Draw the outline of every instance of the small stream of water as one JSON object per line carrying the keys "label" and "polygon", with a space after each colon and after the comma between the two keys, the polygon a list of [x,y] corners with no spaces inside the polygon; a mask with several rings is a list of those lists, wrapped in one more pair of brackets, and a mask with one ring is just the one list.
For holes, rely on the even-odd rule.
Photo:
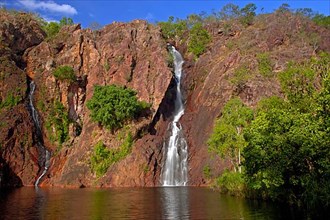
{"label": "small stream of water", "polygon": [[42,178],[46,173],[50,165],[50,160],[51,154],[45,147],[43,143],[43,141],[41,127],[38,113],[34,106],[33,102],[34,94],[36,87],[34,81],[31,81],[29,85],[30,92],[28,97],[29,99],[29,106],[33,120],[36,130],[36,138],[37,146],[39,154],[38,162],[39,166],[42,171],[40,175],[37,179],[35,183],[36,188],[38,186],[40,181]]}

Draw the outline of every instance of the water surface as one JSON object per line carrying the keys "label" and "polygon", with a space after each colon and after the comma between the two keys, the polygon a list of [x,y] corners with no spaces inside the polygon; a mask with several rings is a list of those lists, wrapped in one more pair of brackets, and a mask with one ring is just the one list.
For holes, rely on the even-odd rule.
{"label": "water surface", "polygon": [[22,188],[9,191],[0,190],[0,219],[84,219],[191,219],[302,219],[305,217],[287,207],[286,208],[280,207],[275,204],[240,198],[225,196],[206,188],[186,187],[133,188],[93,189],[32,188],[27,187]]}

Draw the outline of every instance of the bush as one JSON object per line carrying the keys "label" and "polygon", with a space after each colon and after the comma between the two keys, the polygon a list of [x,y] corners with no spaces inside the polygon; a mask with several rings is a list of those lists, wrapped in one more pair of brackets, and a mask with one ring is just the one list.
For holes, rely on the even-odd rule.
{"label": "bush", "polygon": [[71,81],[71,82],[76,80],[76,76],[72,67],[68,66],[59,66],[61,67],[56,68],[53,73],[54,77],[58,80],[64,81],[65,80]]}
{"label": "bush", "polygon": [[203,167],[203,174],[205,178],[210,179],[212,175],[211,173],[211,169],[209,165],[207,165]]}
{"label": "bush", "polygon": [[244,195],[245,186],[245,182],[242,173],[235,172],[231,172],[227,170],[221,175],[221,176],[216,179],[216,188],[218,188],[221,192],[226,193],[228,193],[232,195],[236,195],[240,196]]}
{"label": "bush", "polygon": [[231,83],[238,87],[240,87],[244,85],[251,77],[251,73],[249,69],[245,65],[241,65],[243,66],[238,67],[235,71],[232,78],[230,80]]}
{"label": "bush", "polygon": [[99,177],[105,174],[110,166],[111,165],[123,159],[131,152],[131,148],[133,143],[133,139],[131,133],[130,134],[129,132],[124,141],[120,147],[121,148],[115,149],[107,149],[107,148],[102,142],[98,142],[95,146],[94,148],[94,152],[91,158],[91,167],[93,171]]}
{"label": "bush", "polygon": [[2,101],[0,98],[0,109],[5,108],[11,108],[17,105],[21,100],[22,99],[18,96],[13,95],[13,93],[9,93],[9,95]]}
{"label": "bush", "polygon": [[69,125],[70,123],[68,114],[66,109],[61,102],[57,101],[55,101],[53,106],[50,109],[50,113],[48,117],[47,118],[45,125],[47,130],[49,134],[50,141],[53,142],[58,142],[59,144],[60,145],[67,141],[69,137]]}
{"label": "bush", "polygon": [[145,102],[138,101],[136,96],[136,92],[131,89],[122,87],[115,85],[105,86],[101,86],[97,85],[94,89],[94,93],[92,98],[87,102],[87,106],[91,111],[91,116],[92,120],[100,123],[104,126],[111,130],[122,127],[124,123],[128,120],[134,119],[144,110],[151,106]]}
{"label": "bush", "polygon": [[91,167],[92,169],[96,174],[99,177],[105,174],[107,171],[111,163],[110,162],[109,158],[111,154],[110,150],[106,148],[106,147],[102,142],[98,142],[94,147],[94,152],[91,158]]}
{"label": "bush", "polygon": [[271,76],[272,70],[272,66],[271,61],[269,56],[270,55],[266,53],[262,53],[257,55],[258,65],[259,73],[264,76]]}

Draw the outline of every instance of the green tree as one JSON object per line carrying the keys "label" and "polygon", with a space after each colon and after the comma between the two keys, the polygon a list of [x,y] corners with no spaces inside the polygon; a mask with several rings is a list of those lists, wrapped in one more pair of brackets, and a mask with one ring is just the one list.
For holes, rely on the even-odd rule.
{"label": "green tree", "polygon": [[40,20],[39,18],[39,23],[41,24],[42,28],[46,33],[48,38],[51,38],[56,36],[59,32],[62,27],[66,25],[73,25],[74,23],[72,19],[70,18],[64,17],[58,22],[45,22],[44,20]]}
{"label": "green tree", "polygon": [[225,20],[235,19],[239,17],[241,14],[241,10],[240,12],[239,6],[231,3],[229,3],[222,7],[222,8],[219,13],[220,17],[220,19]]}
{"label": "green tree", "polygon": [[59,31],[61,27],[60,27],[59,23],[55,22],[48,22],[50,23],[46,23],[44,27],[43,25],[43,29],[46,33],[48,38],[50,38],[56,35]]}
{"label": "green tree", "polygon": [[98,122],[102,125],[112,130],[121,127],[126,121],[137,117],[140,112],[149,107],[148,103],[138,101],[136,95],[137,93],[131,89],[122,87],[116,85],[102,86],[96,85],[94,88],[94,93],[92,98],[87,102],[87,106],[91,111],[91,117],[94,121]]}
{"label": "green tree", "polygon": [[72,18],[63,17],[60,21],[59,24],[60,27],[62,27],[66,25],[73,25],[74,23]]}
{"label": "green tree", "polygon": [[211,38],[207,30],[203,28],[203,27],[201,23],[197,23],[193,25],[190,31],[188,42],[188,51],[193,53],[197,59],[202,53],[204,53],[208,44],[211,40]]}
{"label": "green tree", "polygon": [[314,83],[315,81],[315,72],[307,63],[302,65],[298,64],[291,63],[285,71],[281,72],[279,76],[281,84],[282,89],[285,93],[290,103],[296,106],[296,108],[307,111],[309,111],[309,108],[313,108],[313,95],[315,91]]}
{"label": "green tree", "polygon": [[209,150],[216,153],[222,157],[229,157],[236,173],[237,169],[241,172],[241,152],[247,144],[243,136],[243,130],[249,123],[253,118],[253,111],[249,108],[245,106],[239,98],[235,98],[228,101],[224,107],[222,113],[221,117],[217,120],[213,132],[208,141]]}
{"label": "green tree", "polygon": [[317,25],[322,26],[329,29],[330,27],[330,16],[326,16],[322,14],[316,14],[312,19]]}
{"label": "green tree", "polygon": [[257,8],[255,4],[251,3],[250,3],[245,6],[245,7],[241,9],[241,15],[240,20],[242,24],[247,25],[251,25],[253,22],[254,18],[256,15],[255,11]]}
{"label": "green tree", "polygon": [[170,16],[167,22],[159,22],[158,24],[160,27],[164,38],[169,39],[182,39],[185,32],[189,30],[188,29],[187,22],[184,20],[178,19],[177,18],[175,22],[173,16]]}

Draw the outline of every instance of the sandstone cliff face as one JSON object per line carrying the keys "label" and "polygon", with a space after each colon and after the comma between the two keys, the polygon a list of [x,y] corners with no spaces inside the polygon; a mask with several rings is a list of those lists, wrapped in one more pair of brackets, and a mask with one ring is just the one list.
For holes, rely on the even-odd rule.
{"label": "sandstone cliff face", "polygon": [[[32,185],[42,170],[37,145],[36,130],[28,109],[28,84],[32,79],[35,83],[34,105],[41,119],[42,137],[45,147],[51,152],[50,169],[41,181],[42,186],[64,186],[69,187],[154,186],[158,185],[163,162],[164,142],[168,138],[166,132],[168,124],[172,118],[174,81],[167,60],[166,42],[162,39],[160,29],[143,21],[138,20],[128,23],[113,23],[98,31],[82,30],[79,25],[65,26],[56,37],[44,40],[44,33],[30,15],[18,14],[0,13],[0,57],[1,61],[0,68],[0,185]],[[196,61],[187,53],[184,45],[176,44],[180,52],[185,55],[183,91],[185,91],[186,109],[181,121],[189,146],[189,185],[204,185],[208,181],[203,175],[203,168],[210,165],[212,175],[216,176],[229,166],[227,162],[208,153],[206,143],[212,131],[214,123],[224,105],[231,97],[238,96],[250,107],[255,107],[258,101],[264,97],[275,95],[282,96],[280,86],[275,75],[286,67],[287,63],[292,60],[298,61],[307,59],[320,50],[330,51],[330,31],[316,26],[309,21],[290,15],[275,14],[258,18],[253,25],[246,28],[234,23],[229,28],[221,23],[208,24],[207,28],[213,39],[206,52]],[[118,84],[134,89],[137,93],[138,98],[151,104],[150,112],[120,129],[112,132],[92,121],[86,103],[93,95],[94,85],[109,85]],[[110,166],[106,174],[99,178],[92,172],[90,161],[94,146],[101,140],[109,149],[120,147],[128,133],[132,134],[134,141],[131,154],[122,160]],[[70,123],[67,138],[61,141],[56,136],[56,128],[53,124],[56,107],[54,103],[59,103],[64,109],[59,112],[67,115]],[[76,76],[74,81],[54,79],[53,70],[64,65],[72,67]],[[258,58],[259,54],[266,54],[271,61],[272,70],[271,75],[266,76],[261,74],[258,68]],[[248,71],[241,80],[236,73],[241,67]]]}
{"label": "sandstone cliff face", "polygon": [[24,70],[25,65],[22,59],[22,53],[29,47],[39,44],[43,39],[45,35],[31,15],[23,13],[12,14],[14,13],[0,12],[0,95],[0,186],[9,186],[30,185],[34,183],[37,174],[39,170],[38,163],[38,153],[35,147],[35,143],[32,131],[34,130],[32,121],[29,116],[29,112],[26,108],[27,104],[25,99],[27,90],[26,76]]}
{"label": "sandstone cliff face", "polygon": [[[142,21],[137,20],[130,23],[115,23],[107,26],[99,31],[81,30],[79,25],[67,26],[53,39],[44,42],[25,53],[28,76],[35,81],[37,86],[35,102],[42,106],[46,111],[39,110],[43,124],[45,146],[53,152],[50,171],[43,184],[73,186],[141,186],[158,184],[153,178],[146,181],[147,170],[152,170],[148,165],[150,151],[144,147],[145,143],[140,141],[141,133],[146,133],[157,111],[172,78],[172,73],[165,60],[167,56],[166,45],[161,37],[159,29]],[[84,103],[92,97],[94,85],[108,85],[114,84],[126,86],[135,90],[139,99],[151,103],[151,112],[139,120],[129,124],[124,128],[114,133],[91,121],[90,114]],[[90,158],[95,144],[101,140],[108,148],[116,148],[124,141],[117,137],[124,135],[128,132],[132,133],[136,143],[130,156],[112,166],[104,177],[97,180],[90,167]],[[82,128],[80,136],[74,134],[75,126],[70,126],[70,139],[61,145],[51,140],[52,130],[47,130],[46,125],[54,100],[59,100],[69,112],[69,117]],[[52,73],[55,68],[64,65],[73,67],[78,80],[74,82],[62,82],[55,79]]]}
{"label": "sandstone cliff face", "polygon": [[[202,175],[204,166],[210,166],[213,176],[219,175],[229,164],[224,160],[213,156],[207,150],[207,140],[212,132],[215,119],[221,115],[221,109],[230,98],[237,96],[247,105],[253,108],[260,99],[274,95],[282,96],[279,82],[276,77],[277,73],[283,70],[291,60],[297,62],[309,58],[320,50],[330,52],[330,30],[318,27],[306,19],[289,14],[275,14],[259,17],[252,26],[245,28],[234,23],[225,35],[223,30],[224,25],[220,23],[211,24],[207,27],[213,38],[208,51],[195,62],[188,58],[183,69],[186,76],[184,85],[187,99],[186,113],[181,120],[187,136],[190,156],[189,165],[190,173],[190,185],[201,185],[207,183],[207,179]],[[272,71],[269,76],[262,75],[258,68],[258,54],[267,54],[271,62]],[[243,80],[238,81],[235,71],[243,67],[247,70]]]}

